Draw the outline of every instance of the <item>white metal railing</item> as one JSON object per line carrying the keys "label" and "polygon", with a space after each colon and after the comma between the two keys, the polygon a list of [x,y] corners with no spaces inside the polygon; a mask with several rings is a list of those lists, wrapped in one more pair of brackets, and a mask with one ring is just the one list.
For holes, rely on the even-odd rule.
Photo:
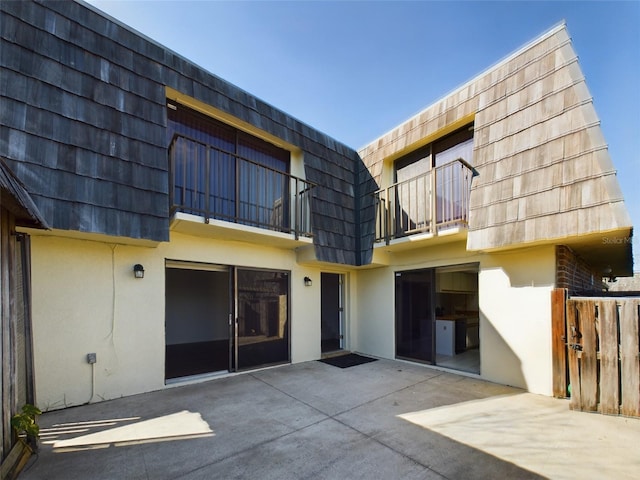
{"label": "white metal railing", "polygon": [[391,240],[417,233],[433,232],[452,226],[468,226],[469,201],[472,177],[477,174],[473,167],[462,159],[457,160],[435,168],[429,171],[375,192],[376,214],[376,241],[383,241],[387,243]]}

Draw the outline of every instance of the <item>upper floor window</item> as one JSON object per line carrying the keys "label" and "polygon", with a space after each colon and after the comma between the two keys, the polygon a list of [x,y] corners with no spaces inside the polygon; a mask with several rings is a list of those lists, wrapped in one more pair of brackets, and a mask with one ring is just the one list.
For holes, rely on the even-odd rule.
{"label": "upper floor window", "polygon": [[411,153],[403,157],[396,161],[394,166],[396,182],[402,182],[409,179],[428,172],[433,168],[440,167],[457,160],[461,159],[469,165],[473,165],[473,125],[467,125],[461,129]]}
{"label": "upper floor window", "polygon": [[394,166],[396,182],[403,182],[416,177],[422,174],[425,174],[430,171],[432,166],[431,151],[431,145],[427,145],[407,155],[396,161]]}
{"label": "upper floor window", "polygon": [[376,192],[378,204],[377,239],[390,239],[421,232],[436,232],[449,228],[467,225],[471,180],[475,172],[472,167],[473,159],[473,125],[468,125],[461,129],[414,151],[397,160],[394,165],[395,184]]}
{"label": "upper floor window", "polygon": [[300,219],[292,215],[301,211],[301,198],[308,189],[304,181],[289,176],[290,164],[290,152],[254,136],[180,105],[168,103],[168,136],[172,183],[171,188],[172,210],[227,221],[285,232],[301,233]]}
{"label": "upper floor window", "polygon": [[290,162],[290,152],[249,134],[236,129],[205,115],[180,105],[169,104],[168,113],[168,140],[170,144],[176,135],[183,136],[228,153],[233,154],[256,163],[289,174]]}
{"label": "upper floor window", "polygon": [[443,138],[433,143],[433,166],[436,167],[442,166],[456,160],[461,159],[470,165],[473,165],[473,125],[464,127],[456,132]]}

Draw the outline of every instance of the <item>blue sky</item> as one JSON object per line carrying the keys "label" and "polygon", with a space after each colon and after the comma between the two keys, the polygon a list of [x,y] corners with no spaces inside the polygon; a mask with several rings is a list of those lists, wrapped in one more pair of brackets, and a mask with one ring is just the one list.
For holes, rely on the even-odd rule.
{"label": "blue sky", "polygon": [[[602,126],[634,226],[640,228],[640,2],[543,2],[508,2],[362,1],[340,2],[318,1],[194,1],[90,0],[93,5],[217,75],[356,149],[369,143],[561,21],[565,21]],[[640,270],[640,230],[634,238],[635,270]]]}

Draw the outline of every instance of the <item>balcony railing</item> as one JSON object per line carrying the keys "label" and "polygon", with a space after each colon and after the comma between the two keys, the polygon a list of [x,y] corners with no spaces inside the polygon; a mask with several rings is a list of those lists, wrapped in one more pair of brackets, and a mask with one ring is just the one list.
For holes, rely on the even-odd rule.
{"label": "balcony railing", "polygon": [[172,214],[177,211],[202,216],[208,224],[211,218],[281,232],[294,234],[296,239],[302,236],[311,236],[310,207],[310,196],[313,184],[291,175],[247,159],[218,147],[200,142],[182,135],[175,135],[169,147],[171,186],[170,195]]}
{"label": "balcony railing", "polygon": [[461,158],[445,165],[437,167],[425,173],[375,192],[376,214],[376,242],[384,241],[388,244],[390,240],[418,233],[436,233],[447,228],[458,226],[466,227],[468,223],[469,200],[472,177],[478,173]]}

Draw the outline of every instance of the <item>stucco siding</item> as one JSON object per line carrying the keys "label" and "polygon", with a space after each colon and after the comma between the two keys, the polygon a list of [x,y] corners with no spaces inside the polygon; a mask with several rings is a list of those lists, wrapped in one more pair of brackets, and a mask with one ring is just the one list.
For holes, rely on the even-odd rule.
{"label": "stucco siding", "polygon": [[491,381],[520,387],[532,392],[551,395],[551,292],[555,283],[555,250],[553,246],[532,248],[526,251],[492,255],[467,252],[464,242],[392,254],[393,266],[358,272],[358,295],[360,299],[358,314],[358,335],[355,344],[362,351],[385,358],[395,358],[395,304],[394,281],[396,272],[478,263],[478,292],[480,315],[480,377]]}
{"label": "stucco siding", "polygon": [[[163,388],[164,356],[164,288],[162,264],[152,259],[156,250],[45,236],[32,236],[32,262],[34,357],[37,403],[42,410],[55,409]],[[144,263],[147,274],[144,280],[136,282],[131,269],[134,263]],[[95,378],[86,358],[86,353],[96,353]]]}
{"label": "stucco siding", "polygon": [[525,252],[482,256],[479,278],[479,288],[481,364],[482,377],[488,380],[520,387],[537,394],[552,395],[551,368],[551,293],[555,283],[555,247],[548,246],[531,249]]}
{"label": "stucco siding", "polygon": [[358,272],[357,293],[358,302],[357,321],[357,330],[352,341],[354,350],[385,358],[395,358],[395,318],[394,295],[394,279],[392,270],[387,268],[382,269],[364,270]]}
{"label": "stucco siding", "polygon": [[[591,272],[602,271],[597,258],[613,258],[614,244],[607,237],[619,238],[616,269],[631,257],[629,217],[593,104],[565,25],[557,26],[357,152],[290,116],[81,2],[0,2],[0,154],[26,186],[52,232],[27,231],[32,237],[33,328],[37,403],[43,410],[55,409],[165,388],[166,261],[289,271],[290,361],[301,362],[321,358],[321,273],[326,271],[345,275],[345,349],[384,358],[396,358],[396,275],[406,271],[456,266],[448,272],[477,277],[479,287],[469,289],[473,325],[479,308],[480,378],[551,395],[551,292],[556,281],[555,245],[566,245],[585,255]],[[185,213],[170,219],[167,101],[179,103],[291,152],[290,172],[314,184],[310,198],[312,239],[217,220],[210,221]],[[373,245],[376,234],[376,189],[394,183],[394,162],[421,147],[432,145],[435,150],[462,133],[473,123],[474,176],[470,181],[469,215],[434,229]],[[436,305],[421,306],[420,321],[434,316]],[[134,279],[132,266],[144,264],[145,279]],[[224,329],[224,314],[219,312],[216,334]],[[177,340],[191,343],[197,336],[182,334]],[[86,354],[97,353],[97,363],[89,365]],[[305,287],[303,277],[310,277],[314,286]],[[283,293],[275,303],[281,313]]]}
{"label": "stucco siding", "polygon": [[[290,291],[291,361],[298,362],[320,358],[320,270],[296,265],[294,252],[242,243],[199,238],[173,232],[170,242],[156,248],[138,247],[49,236],[33,236],[33,309],[36,394],[38,405],[44,409],[55,409],[165,388],[165,259],[172,260],[290,271]],[[146,271],[143,279],[134,279],[132,268],[135,263],[142,263]],[[96,353],[95,384],[91,366],[86,359],[86,353]],[[312,278],[314,287],[304,287],[303,276]]]}

